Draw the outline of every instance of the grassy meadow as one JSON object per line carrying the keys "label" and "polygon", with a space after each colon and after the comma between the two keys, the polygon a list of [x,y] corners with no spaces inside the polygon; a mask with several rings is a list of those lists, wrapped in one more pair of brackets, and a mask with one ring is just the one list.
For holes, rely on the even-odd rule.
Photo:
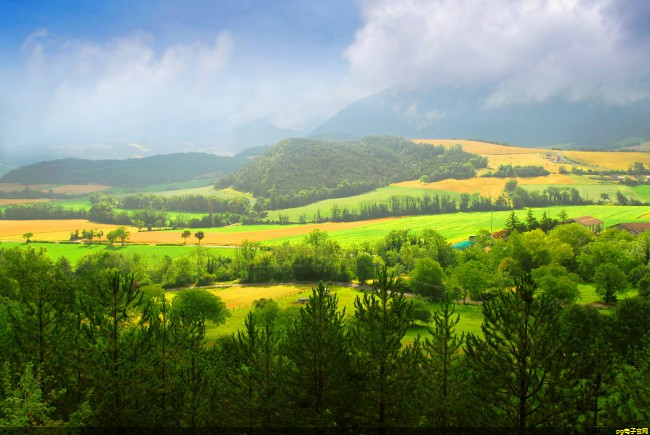
{"label": "grassy meadow", "polygon": [[[107,251],[127,255],[127,256],[136,255],[140,256],[146,264],[154,264],[162,258],[166,256],[174,258],[190,255],[197,249],[196,245],[148,245],[128,244],[120,247],[118,242],[113,248],[105,244],[93,243],[94,244],[71,243],[45,243],[33,242],[28,244],[16,242],[1,242],[0,249],[18,246],[21,247],[31,247],[37,250],[42,248],[46,250],[51,259],[55,261],[62,257],[67,259],[74,265],[85,255],[103,252]],[[210,247],[210,252],[219,255],[226,257],[233,257],[236,253],[236,249],[228,248]]]}
{"label": "grassy meadow", "polygon": [[[230,316],[223,325],[208,325],[206,336],[209,341],[213,341],[223,336],[234,334],[239,330],[244,328],[244,321],[255,300],[262,298],[271,298],[283,309],[298,310],[302,305],[298,302],[298,298],[307,298],[311,293],[311,289],[315,286],[310,284],[271,284],[265,286],[253,285],[245,285],[209,290],[222,299],[230,311]],[[458,303],[455,310],[460,316],[460,322],[455,330],[459,333],[466,333],[481,334],[481,326],[483,319],[480,304],[466,304]],[[354,302],[357,296],[362,297],[363,291],[355,288],[339,286],[331,286],[331,291],[337,295],[339,302],[339,310],[345,308],[346,316],[354,315]],[[592,284],[579,284],[580,297],[576,303],[585,304],[598,303],[598,297]],[[405,344],[412,343],[418,335],[425,337],[429,335],[428,330],[429,325],[417,323],[408,330],[403,342]],[[619,300],[636,295],[636,290],[629,290],[619,296]],[[439,310],[439,303],[427,303],[431,311]],[[608,313],[612,311],[610,307],[600,307],[601,311]],[[176,292],[168,292],[168,296],[173,297]]]}

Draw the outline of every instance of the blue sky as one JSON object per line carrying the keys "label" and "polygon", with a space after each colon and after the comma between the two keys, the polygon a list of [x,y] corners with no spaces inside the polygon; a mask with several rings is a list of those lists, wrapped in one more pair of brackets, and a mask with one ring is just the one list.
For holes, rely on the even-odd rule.
{"label": "blue sky", "polygon": [[643,0],[406,0],[243,0],[61,1],[0,0],[0,157],[56,149],[61,153],[90,152],[125,144],[133,153],[180,150],[231,151],[232,135],[237,128],[262,121],[306,134],[352,101],[398,84],[431,88],[487,86],[494,90],[485,105],[535,104],[555,97],[622,105],[650,97],[650,2]]}

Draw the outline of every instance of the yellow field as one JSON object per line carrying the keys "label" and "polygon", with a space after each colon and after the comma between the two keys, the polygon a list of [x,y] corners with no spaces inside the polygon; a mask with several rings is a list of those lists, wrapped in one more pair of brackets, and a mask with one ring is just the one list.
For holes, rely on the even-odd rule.
{"label": "yellow field", "polygon": [[[312,224],[257,230],[255,226],[244,226],[236,227],[236,232],[231,228],[218,229],[205,232],[205,237],[200,244],[207,245],[240,245],[245,240],[263,241],[288,236],[305,235],[315,229],[319,229],[323,231],[333,231],[354,228],[400,218],[386,218],[380,219],[356,222],[345,222]],[[91,229],[104,231],[104,235],[119,226],[115,225],[100,224],[85,220],[0,220],[0,240],[11,241],[21,241],[23,233],[32,232],[35,240],[44,241],[68,241],[73,230]],[[153,244],[183,244],[182,230],[166,231],[140,231],[134,227],[127,227],[130,232],[129,242]],[[193,236],[188,240],[188,244],[197,244],[197,240]]]}
{"label": "yellow field", "polygon": [[495,170],[501,165],[529,165],[542,166],[550,172],[559,172],[559,165],[555,161],[557,158],[557,151],[545,149],[514,147],[493,144],[481,142],[465,140],[433,140],[415,139],[414,142],[435,145],[441,145],[448,147],[458,144],[462,145],[464,150],[473,153],[482,155],[488,158],[488,166],[490,170]]}
{"label": "yellow field", "polygon": [[0,183],[0,191],[5,192],[24,191],[28,186],[30,190],[40,190],[52,186],[48,184],[36,184],[27,186],[19,183]]}
{"label": "yellow field", "polygon": [[[118,225],[100,224],[86,220],[78,219],[72,219],[68,220],[0,220],[0,240],[13,241],[22,240],[22,235],[28,232],[32,232],[35,240],[46,241],[62,241],[69,240],[71,232],[84,229],[93,230],[103,230],[104,234],[118,227]],[[130,228],[132,232],[137,232],[137,228]]]}
{"label": "yellow field", "polygon": [[[273,285],[258,286],[252,285],[233,285],[232,287],[216,289],[208,289],[209,292],[219,297],[226,305],[228,309],[233,309],[249,307],[257,300],[264,298],[276,300],[287,296],[296,295],[296,304],[299,297],[307,297],[311,292],[313,285],[306,284],[304,285],[298,285],[294,284],[290,285],[277,284]],[[167,297],[171,299],[175,296],[176,292],[168,292]],[[303,294],[305,296],[297,296]]]}
{"label": "yellow field", "polygon": [[[503,191],[507,179],[501,178],[484,178],[476,178],[461,180],[450,179],[444,180],[438,182],[423,184],[419,180],[397,183],[392,185],[414,188],[449,191],[464,193],[479,193],[486,196],[498,197]],[[514,178],[522,185],[530,184],[534,185],[541,184],[575,184],[575,180],[571,176],[562,174],[550,174],[549,176],[543,177],[521,178]]]}
{"label": "yellow field", "polygon": [[650,166],[650,153],[640,152],[597,152],[575,151],[566,151],[562,153],[568,158],[588,165],[603,167],[618,170],[623,169],[627,169],[630,164],[636,161],[642,162],[646,168]]}
{"label": "yellow field", "polygon": [[86,185],[63,185],[52,188],[53,193],[72,194],[81,194],[90,193],[107,189],[111,186],[101,185],[90,184]]}
{"label": "yellow field", "polygon": [[41,199],[0,199],[0,205],[11,205],[24,204],[40,202],[47,202],[51,200],[49,199],[39,198]]}
{"label": "yellow field", "polygon": [[477,154],[486,155],[498,155],[521,154],[555,153],[555,151],[547,149],[542,149],[506,146],[476,141],[466,140],[416,139],[412,139],[413,142],[420,143],[424,143],[434,145],[442,145],[446,147],[450,147],[457,144],[461,145],[465,151]]}

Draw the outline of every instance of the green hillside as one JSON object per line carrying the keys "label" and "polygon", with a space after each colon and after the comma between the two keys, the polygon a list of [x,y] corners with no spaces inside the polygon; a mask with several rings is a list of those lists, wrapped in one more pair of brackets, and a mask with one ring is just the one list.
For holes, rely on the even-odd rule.
{"label": "green hillside", "polygon": [[370,136],[357,141],[337,142],[303,139],[291,139],[280,142],[252,161],[235,174],[219,182],[220,187],[233,186],[236,190],[250,192],[256,197],[265,198],[268,209],[272,210],[303,205],[327,198],[335,198],[356,195],[395,182],[417,179],[424,175],[433,181],[449,178],[463,179],[475,176],[475,169],[486,166],[487,160],[480,156],[462,151],[460,147],[445,148],[441,146],[422,145],[400,138],[388,136]]}
{"label": "green hillside", "polygon": [[203,153],[176,153],[178,154],[160,155],[138,159],[112,160],[88,160],[72,158],[35,163],[11,171],[4,175],[0,181],[27,184],[88,184],[92,183],[128,187],[180,182],[201,178],[215,179],[228,174],[237,170],[242,166],[244,159],[239,157],[229,157]]}

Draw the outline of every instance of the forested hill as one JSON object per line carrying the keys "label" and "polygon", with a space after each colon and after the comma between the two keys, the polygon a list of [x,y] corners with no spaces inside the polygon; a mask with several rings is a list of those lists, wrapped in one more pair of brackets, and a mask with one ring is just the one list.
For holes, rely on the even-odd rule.
{"label": "forested hill", "polygon": [[217,178],[238,170],[246,162],[242,156],[229,157],[203,153],[177,153],[136,159],[114,160],[90,160],[73,158],[41,162],[14,169],[3,176],[0,182],[15,182],[25,184],[84,184],[93,183],[117,186],[141,186],[155,184],[186,181],[203,177]]}
{"label": "forested hill", "polygon": [[487,165],[486,158],[465,152],[459,147],[448,148],[419,144],[400,138],[388,136],[369,136],[358,141],[332,142],[304,139],[290,139],[280,142],[246,165],[239,172],[219,181],[218,187],[232,186],[239,190],[253,193],[256,197],[266,199],[266,207],[275,209],[302,205],[326,198],[350,196],[394,182],[417,179],[424,175],[433,180],[448,178],[469,178],[475,175],[475,169]]}

